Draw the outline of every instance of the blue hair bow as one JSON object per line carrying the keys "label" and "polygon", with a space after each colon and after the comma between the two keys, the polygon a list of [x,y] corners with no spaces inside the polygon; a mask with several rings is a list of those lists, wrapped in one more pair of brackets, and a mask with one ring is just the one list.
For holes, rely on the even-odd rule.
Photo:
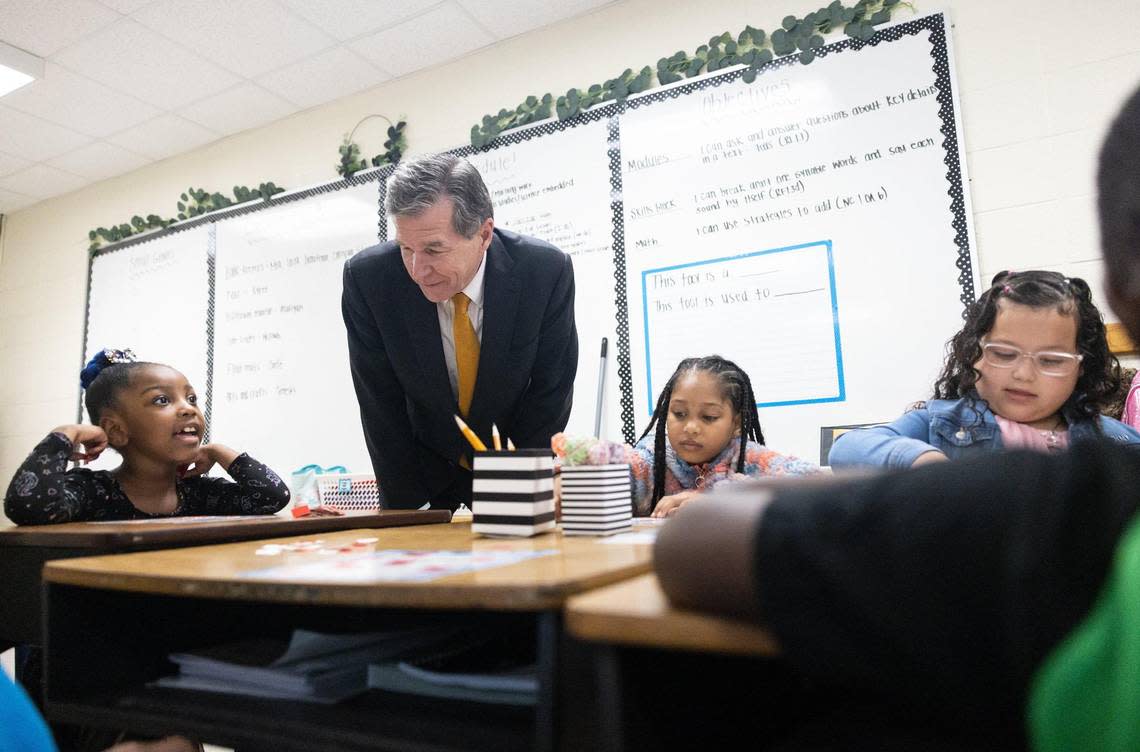
{"label": "blue hair bow", "polygon": [[119,349],[107,348],[98,352],[92,357],[81,371],[80,378],[80,384],[83,389],[88,389],[102,371],[111,365],[122,363],[129,363],[138,360],[131,349]]}

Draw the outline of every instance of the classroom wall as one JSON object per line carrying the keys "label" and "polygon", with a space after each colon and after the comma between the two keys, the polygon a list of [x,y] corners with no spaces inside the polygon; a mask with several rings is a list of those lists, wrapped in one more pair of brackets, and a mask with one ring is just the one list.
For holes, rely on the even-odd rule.
{"label": "classroom wall", "polygon": [[[601,82],[628,67],[639,68],[679,49],[690,51],[714,34],[750,25],[770,29],[788,12],[807,13],[819,4],[800,0],[705,0],[698,15],[688,0],[624,0],[590,14],[498,44],[453,63],[401,79],[19,211],[6,218],[0,240],[0,485],[5,485],[26,452],[52,427],[75,420],[84,313],[88,229],[142,214],[174,215],[176,196],[189,185],[217,190],[269,180],[290,188],[332,180],[340,140],[364,114],[406,117],[411,154],[465,144],[470,126],[488,112],[515,105],[527,95]],[[1115,108],[1140,79],[1140,39],[1127,24],[1097,23],[1095,33],[1066,24],[1074,19],[1071,4],[1055,0],[960,0],[938,4],[918,1],[919,11],[947,9],[951,16],[972,198],[983,281],[1004,268],[1050,267],[1087,278],[1099,290],[1100,276],[1093,202],[1093,169],[1098,142]],[[1134,10],[1131,0],[1097,0],[1087,5],[1101,19],[1124,19]],[[369,154],[381,151],[384,126],[373,120],[359,131],[357,140]]]}

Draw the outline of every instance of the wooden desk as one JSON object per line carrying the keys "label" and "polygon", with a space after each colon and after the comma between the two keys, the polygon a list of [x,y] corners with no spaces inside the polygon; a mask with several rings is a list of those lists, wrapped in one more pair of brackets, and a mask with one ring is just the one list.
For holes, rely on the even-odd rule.
{"label": "wooden desk", "polygon": [[573,597],[567,603],[565,610],[567,631],[576,638],[589,641],[655,648],[680,649],[714,653],[736,654],[773,657],[779,654],[778,642],[770,632],[754,625],[702,613],[678,610],[670,605],[654,574],[650,573]]}
{"label": "wooden desk", "polygon": [[[258,543],[242,543],[56,561],[46,565],[46,713],[53,720],[133,729],[144,734],[175,730],[228,746],[281,750],[464,749],[552,749],[585,729],[565,729],[555,717],[557,698],[593,697],[576,682],[574,662],[566,659],[560,611],[570,595],[649,571],[651,550],[645,545],[603,544],[592,538],[564,538],[557,533],[519,540],[473,538],[468,524],[458,524],[368,531],[379,549],[452,550],[556,550],[554,554],[503,567],[453,575],[427,582],[338,583],[290,581],[287,572],[271,579],[250,580],[244,573],[282,564],[287,556],[257,557]],[[302,628],[324,631],[372,631],[421,623],[474,625],[490,630],[522,629],[532,638],[541,680],[537,709],[439,702],[376,691],[332,707],[148,687],[146,683],[173,670],[165,658],[170,652]],[[361,530],[320,536],[330,545],[360,538]]]}
{"label": "wooden desk", "polygon": [[54,525],[0,528],[0,640],[0,648],[13,644],[41,644],[41,571],[45,562],[96,554],[160,549],[293,535],[307,535],[354,528],[375,528],[448,522],[451,514],[445,510],[417,511],[394,510],[339,517],[309,517],[296,519],[271,516],[202,522],[160,521],[101,523],[73,523]]}
{"label": "wooden desk", "polygon": [[653,572],[570,598],[564,611],[567,633],[587,647],[582,653],[599,678],[594,714],[601,729],[601,750],[719,749],[738,748],[744,738],[758,745],[785,732],[804,705],[798,683],[778,660],[779,646],[772,633],[754,625],[711,615],[679,610],[670,605]]}

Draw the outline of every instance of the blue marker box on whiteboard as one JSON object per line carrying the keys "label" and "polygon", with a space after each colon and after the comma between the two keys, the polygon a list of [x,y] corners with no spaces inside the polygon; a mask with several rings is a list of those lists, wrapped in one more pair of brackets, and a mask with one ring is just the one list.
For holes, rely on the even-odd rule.
{"label": "blue marker box on whiteboard", "polygon": [[561,522],[563,533],[567,535],[609,535],[625,531],[631,528],[632,510],[630,475],[630,465],[623,463],[618,464],[591,466],[563,466],[561,474]]}
{"label": "blue marker box on whiteboard", "polygon": [[553,488],[553,454],[547,449],[521,449],[514,451],[496,451],[476,452],[474,456],[472,506],[472,532],[480,534],[497,535],[530,536],[553,530],[555,525],[555,512]]}

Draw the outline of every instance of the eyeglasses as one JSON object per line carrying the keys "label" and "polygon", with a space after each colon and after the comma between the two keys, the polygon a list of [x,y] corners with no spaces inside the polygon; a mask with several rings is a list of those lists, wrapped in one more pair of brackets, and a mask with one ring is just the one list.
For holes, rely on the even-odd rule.
{"label": "eyeglasses", "polygon": [[1077,370],[1084,356],[1083,355],[1052,351],[1026,352],[1014,346],[993,343],[983,344],[983,360],[992,367],[1005,369],[1015,367],[1022,358],[1030,358],[1041,375],[1060,377],[1069,376]]}

